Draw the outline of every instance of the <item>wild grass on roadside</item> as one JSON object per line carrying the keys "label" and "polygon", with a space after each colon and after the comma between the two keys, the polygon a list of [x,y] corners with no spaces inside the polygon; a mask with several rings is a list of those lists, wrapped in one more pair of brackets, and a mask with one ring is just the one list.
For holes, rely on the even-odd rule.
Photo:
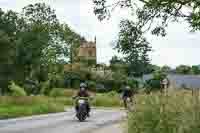
{"label": "wild grass on roadside", "polygon": [[174,92],[170,92],[168,96],[164,96],[158,93],[157,94],[147,95],[141,95],[137,96],[137,100],[136,103],[137,103],[135,112],[129,114],[128,125],[128,133],[199,133],[200,131],[200,109],[197,105],[196,102],[200,99],[196,100],[194,96],[192,96],[191,92],[185,91],[172,91]]}

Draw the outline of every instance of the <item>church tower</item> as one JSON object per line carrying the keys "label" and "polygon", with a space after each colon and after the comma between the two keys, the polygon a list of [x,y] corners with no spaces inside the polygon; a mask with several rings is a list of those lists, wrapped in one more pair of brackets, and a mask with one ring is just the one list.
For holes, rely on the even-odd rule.
{"label": "church tower", "polygon": [[96,45],[97,39],[96,41],[96,37],[95,35],[94,42],[93,41],[87,42],[82,42],[82,44],[81,44],[79,49],[79,53],[78,55],[81,63],[86,64],[89,66],[95,66],[97,62],[96,61]]}

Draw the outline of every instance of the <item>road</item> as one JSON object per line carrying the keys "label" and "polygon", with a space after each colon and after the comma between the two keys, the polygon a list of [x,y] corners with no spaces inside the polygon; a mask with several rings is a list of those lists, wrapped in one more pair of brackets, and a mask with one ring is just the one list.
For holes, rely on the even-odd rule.
{"label": "road", "polygon": [[76,119],[74,115],[75,115],[74,111],[72,109],[68,109],[66,112],[62,113],[55,114],[45,115],[30,117],[16,119],[6,120],[0,120],[0,133],[94,133],[98,130],[115,124],[124,118],[126,114],[125,112],[117,110],[97,109],[98,110],[93,109],[91,113],[91,117],[86,121],[81,123]]}

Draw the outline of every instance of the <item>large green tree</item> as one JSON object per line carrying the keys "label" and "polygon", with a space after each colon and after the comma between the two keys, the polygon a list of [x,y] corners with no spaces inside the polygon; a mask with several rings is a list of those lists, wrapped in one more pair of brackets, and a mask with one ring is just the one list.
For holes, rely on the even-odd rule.
{"label": "large green tree", "polygon": [[22,22],[20,18],[18,16],[16,12],[10,11],[4,12],[1,8],[0,10],[0,88],[6,88],[6,87],[8,84],[9,80],[11,80],[15,79],[16,72],[15,64],[15,54],[16,42],[15,44],[17,32],[21,29],[20,28]]}
{"label": "large green tree", "polygon": [[71,29],[67,24],[60,24],[57,18],[54,10],[49,6],[43,3],[37,3],[33,5],[31,4],[23,8],[22,13],[18,13],[11,11],[4,12],[0,8],[0,69],[0,87],[4,88],[7,86],[5,83],[11,80],[19,81],[23,86],[25,79],[30,79],[38,82],[43,81],[48,79],[51,80],[56,77],[63,75],[63,65],[68,62],[67,58],[69,58],[70,46],[73,46],[74,49],[80,45],[81,40],[85,39],[73,31]]}
{"label": "large green tree", "polygon": [[151,51],[151,47],[150,47],[148,42],[144,36],[143,35],[140,28],[137,27],[133,22],[128,20],[125,20],[121,22],[120,26],[120,30],[118,39],[116,47],[120,53],[121,52],[124,56],[126,61],[129,66],[129,75],[136,76],[142,76],[146,71],[147,65],[148,67],[149,61],[148,52]]}

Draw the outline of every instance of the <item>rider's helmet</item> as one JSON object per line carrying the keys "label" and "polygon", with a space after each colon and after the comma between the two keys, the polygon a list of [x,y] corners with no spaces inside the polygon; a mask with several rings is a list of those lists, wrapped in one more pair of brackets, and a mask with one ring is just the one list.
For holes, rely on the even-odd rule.
{"label": "rider's helmet", "polygon": [[87,85],[85,83],[81,83],[80,86],[81,91],[84,91],[86,89]]}
{"label": "rider's helmet", "polygon": [[131,89],[130,86],[127,85],[125,88],[125,90],[130,90]]}

